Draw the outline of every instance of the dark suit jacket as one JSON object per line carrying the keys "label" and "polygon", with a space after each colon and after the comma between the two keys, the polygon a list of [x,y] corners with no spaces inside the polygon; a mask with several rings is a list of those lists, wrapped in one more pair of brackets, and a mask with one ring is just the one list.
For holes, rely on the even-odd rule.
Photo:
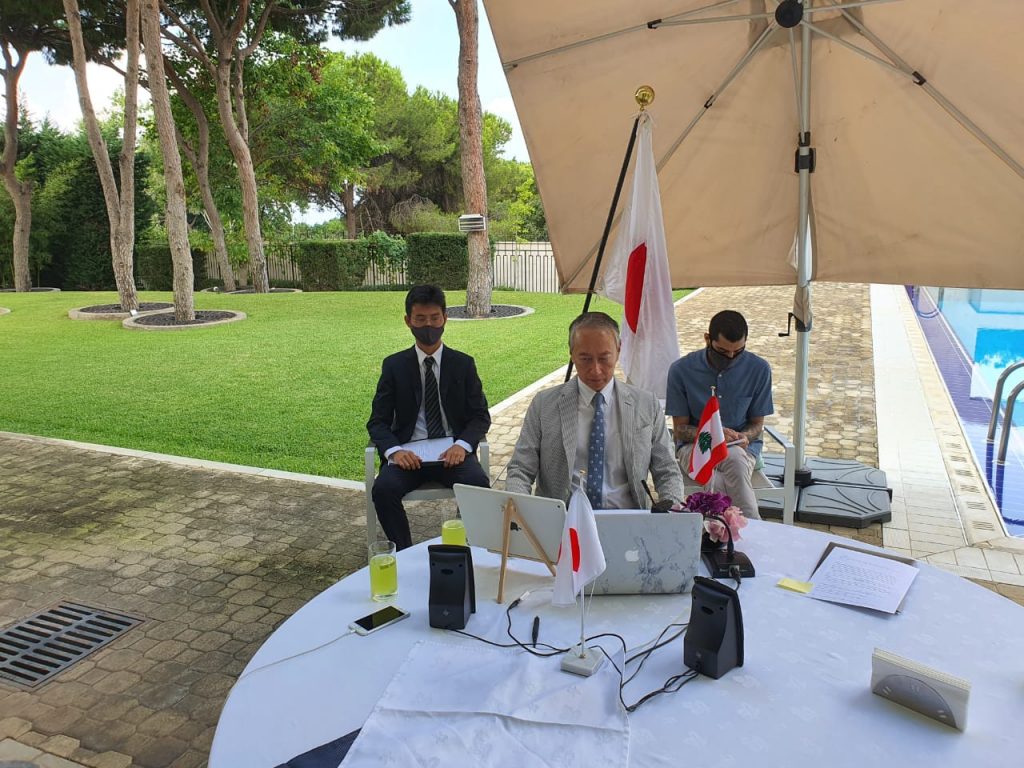
{"label": "dark suit jacket", "polygon": [[[414,430],[423,394],[415,346],[384,358],[367,428],[371,439],[383,459],[385,451],[409,441]],[[490,425],[488,405],[472,357],[444,345],[441,360],[439,380],[440,400],[454,439],[466,441],[475,451],[479,442],[486,434]]]}

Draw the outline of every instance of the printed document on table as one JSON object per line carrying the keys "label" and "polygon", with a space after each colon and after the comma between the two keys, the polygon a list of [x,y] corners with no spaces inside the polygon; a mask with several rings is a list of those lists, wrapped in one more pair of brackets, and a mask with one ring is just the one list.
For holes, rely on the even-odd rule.
{"label": "printed document on table", "polygon": [[400,450],[406,450],[415,453],[423,463],[441,463],[441,454],[453,445],[454,441],[452,437],[444,437],[410,442],[400,446]]}
{"label": "printed document on table", "polygon": [[812,575],[813,588],[808,596],[820,600],[869,608],[895,614],[918,572],[916,567],[885,557],[841,547],[834,547]]}

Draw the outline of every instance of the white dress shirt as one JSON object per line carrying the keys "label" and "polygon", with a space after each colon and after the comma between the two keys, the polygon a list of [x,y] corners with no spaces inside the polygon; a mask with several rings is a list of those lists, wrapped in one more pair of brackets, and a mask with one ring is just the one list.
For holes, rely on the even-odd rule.
{"label": "white dress shirt", "polygon": [[[427,439],[428,435],[425,414],[425,359],[429,356],[416,344],[414,347],[417,357],[421,388],[421,391],[424,395],[421,399],[416,422],[410,441],[411,442]],[[440,395],[441,361],[444,345],[442,344],[430,355],[434,360],[434,375],[438,388],[438,401],[440,405],[441,416],[446,436],[452,436],[452,434]],[[456,440],[455,444],[461,446],[468,453],[472,452],[471,446],[463,440]],[[397,450],[404,450],[403,446],[396,446],[385,452],[385,457],[390,458]]]}

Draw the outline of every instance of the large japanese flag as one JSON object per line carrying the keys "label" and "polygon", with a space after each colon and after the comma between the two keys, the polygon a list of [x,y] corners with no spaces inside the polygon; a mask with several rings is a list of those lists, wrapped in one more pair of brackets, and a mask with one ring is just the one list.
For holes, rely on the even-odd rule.
{"label": "large japanese flag", "polygon": [[585,492],[578,485],[570,497],[558,558],[552,603],[557,606],[574,605],[576,597],[584,586],[601,574],[606,568],[604,553],[598,535],[593,509]]}
{"label": "large japanese flag", "polygon": [[713,393],[704,407],[697,430],[697,434],[690,459],[688,471],[689,476],[701,485],[705,485],[710,481],[714,467],[728,457],[728,449],[725,440],[719,409],[717,396]]}
{"label": "large japanese flag", "polygon": [[653,147],[651,117],[643,112],[640,119],[632,193],[619,227],[617,241],[606,268],[600,293],[623,305],[620,362],[628,382],[653,393],[661,400],[665,400],[667,369],[680,356],[673,305],[667,251]]}

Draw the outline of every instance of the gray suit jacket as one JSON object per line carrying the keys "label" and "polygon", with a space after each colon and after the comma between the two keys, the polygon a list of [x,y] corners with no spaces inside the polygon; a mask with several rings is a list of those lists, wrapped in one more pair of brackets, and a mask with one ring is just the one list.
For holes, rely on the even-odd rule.
{"label": "gray suit jacket", "polygon": [[[578,381],[574,378],[563,385],[539,392],[529,406],[507,473],[506,490],[530,494],[536,481],[536,495],[568,501],[571,491],[570,478],[576,455],[577,429]],[[662,408],[654,395],[618,380],[614,383],[620,418],[619,432],[622,439],[628,484],[636,508],[649,508],[650,502],[641,484],[651,472],[659,499],[684,500],[684,489],[682,475],[673,453],[673,448]]]}

